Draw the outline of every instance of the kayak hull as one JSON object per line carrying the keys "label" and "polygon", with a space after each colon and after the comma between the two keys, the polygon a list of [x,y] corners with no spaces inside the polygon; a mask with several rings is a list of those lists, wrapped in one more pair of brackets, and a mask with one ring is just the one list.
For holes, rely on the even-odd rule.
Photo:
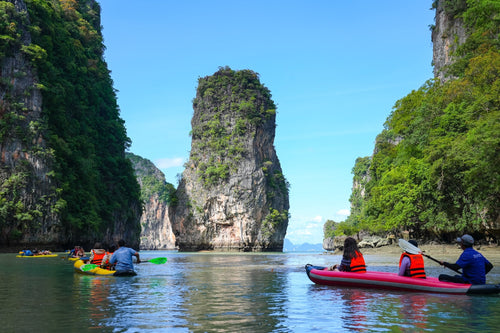
{"label": "kayak hull", "polygon": [[56,254],[51,254],[49,255],[36,255],[30,256],[20,255],[16,255],[16,257],[21,258],[51,258],[58,257],[58,255]]}
{"label": "kayak hull", "polygon": [[349,272],[329,271],[327,267],[315,266],[309,264],[305,266],[306,272],[310,280],[316,284],[360,288],[368,288],[417,292],[422,292],[452,294],[491,294],[500,293],[500,285],[476,285],[445,282],[439,281],[439,279],[434,277],[429,277],[423,279],[399,276],[397,273],[379,272],[353,273]]}
{"label": "kayak hull", "polygon": [[82,270],[82,266],[84,266],[85,262],[81,260],[76,260],[74,263],[74,268],[75,272],[82,274],[89,275],[100,275],[107,276],[112,275],[117,271],[111,270],[109,270],[98,267],[91,270],[85,271]]}

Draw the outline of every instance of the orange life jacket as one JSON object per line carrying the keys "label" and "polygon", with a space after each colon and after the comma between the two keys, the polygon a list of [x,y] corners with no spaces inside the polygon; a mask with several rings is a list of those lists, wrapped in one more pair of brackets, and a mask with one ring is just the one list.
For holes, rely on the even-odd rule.
{"label": "orange life jacket", "polygon": [[426,278],[426,274],[425,273],[423,256],[420,254],[410,254],[405,252],[401,255],[399,265],[400,267],[404,257],[407,256],[410,260],[410,267],[409,269],[410,277],[417,278]]}
{"label": "orange life jacket", "polygon": [[103,259],[106,253],[106,252],[98,254],[92,249],[91,251],[93,255],[92,264],[101,265]]}
{"label": "orange life jacket", "polygon": [[361,253],[356,251],[356,253],[357,257],[355,257],[351,258],[350,271],[351,272],[366,272],[366,267],[364,259],[362,254]]}

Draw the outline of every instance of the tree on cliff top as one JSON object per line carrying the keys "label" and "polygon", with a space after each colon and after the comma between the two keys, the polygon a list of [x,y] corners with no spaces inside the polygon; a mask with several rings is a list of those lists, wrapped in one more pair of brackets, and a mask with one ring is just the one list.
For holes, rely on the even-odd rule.
{"label": "tree on cliff top", "polygon": [[[231,172],[246,153],[243,140],[250,133],[255,132],[257,126],[271,126],[274,134],[276,106],[272,100],[270,91],[260,83],[258,74],[250,70],[235,71],[226,66],[221,68],[211,76],[199,78],[198,83],[197,95],[193,102],[193,108],[204,111],[198,113],[199,119],[193,119],[193,123],[199,124],[192,128],[191,134],[193,143],[190,160],[196,164],[198,173],[206,185],[213,185],[220,181],[228,178]],[[200,156],[203,151],[204,159]]]}

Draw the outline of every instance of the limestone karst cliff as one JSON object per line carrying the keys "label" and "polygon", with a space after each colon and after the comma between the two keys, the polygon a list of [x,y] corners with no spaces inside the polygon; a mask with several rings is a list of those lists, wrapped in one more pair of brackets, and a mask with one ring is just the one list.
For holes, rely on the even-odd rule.
{"label": "limestone karst cliff", "polygon": [[432,31],[433,54],[434,76],[440,80],[444,81],[453,77],[450,73],[447,73],[447,67],[454,62],[454,58],[453,54],[457,49],[457,47],[465,42],[467,35],[463,20],[460,16],[455,15],[466,9],[466,0],[458,0],[454,6],[446,7],[443,1],[435,1],[435,24]]}
{"label": "limestone karst cliff", "polygon": [[[34,67],[28,60],[26,53],[22,51],[21,46],[31,45],[31,36],[27,30],[26,19],[21,14],[27,10],[23,0],[2,4],[3,24],[0,33],[3,37],[0,52],[1,57],[0,68],[0,149],[1,153],[0,170],[0,243],[8,246],[17,242],[30,242],[34,241],[42,243],[60,240],[59,225],[53,222],[60,218],[56,208],[58,197],[53,190],[54,179],[49,173],[53,164],[53,155],[46,141],[47,134],[45,121],[42,117],[42,95]],[[6,28],[16,26],[20,28],[16,31]],[[31,228],[36,224],[40,226],[36,228]]]}
{"label": "limestone karst cliff", "polygon": [[136,176],[141,188],[141,199],[144,205],[141,217],[141,226],[140,249],[145,250],[168,250],[175,249],[175,240],[168,214],[169,206],[176,204],[175,189],[172,184],[165,182],[165,175],[150,161],[133,154],[127,152],[127,158],[131,160]]}
{"label": "limestone karst cliff", "polygon": [[288,185],[283,175],[274,147],[276,107],[267,88],[260,83],[258,75],[250,70],[235,71],[225,66],[211,76],[199,78],[196,96],[193,102],[194,113],[192,119],[192,140],[190,156],[177,191],[178,204],[171,209],[170,219],[179,249],[184,251],[195,250],[281,251],[288,223]]}
{"label": "limestone karst cliff", "polygon": [[89,248],[96,241],[111,243],[122,237],[133,247],[139,244],[140,190],[129,161],[125,157],[125,151],[130,142],[119,112],[110,74],[103,56],[104,50],[100,22],[100,7],[95,0],[54,1],[10,0],[0,2],[0,147],[1,151],[0,170],[0,247],[30,247],[41,246],[53,249],[63,249],[78,244]]}
{"label": "limestone karst cliff", "polygon": [[358,158],[353,169],[354,178],[351,199],[351,214],[339,230],[381,232],[408,233],[412,238],[451,240],[462,233],[472,233],[480,241],[497,242],[500,237],[500,186],[498,169],[500,138],[500,109],[498,88],[500,84],[500,49],[497,42],[500,32],[500,7],[498,2],[483,0],[472,1],[458,0],[435,0],[432,5],[435,10],[435,24],[432,28],[434,79],[427,81],[419,88],[398,101],[384,124],[385,129],[377,137],[372,157]]}

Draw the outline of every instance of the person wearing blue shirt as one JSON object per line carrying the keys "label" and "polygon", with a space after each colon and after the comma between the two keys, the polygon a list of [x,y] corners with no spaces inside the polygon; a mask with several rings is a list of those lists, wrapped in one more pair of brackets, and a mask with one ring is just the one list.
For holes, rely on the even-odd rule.
{"label": "person wearing blue shirt", "polygon": [[125,241],[122,239],[118,241],[118,249],[114,252],[109,261],[110,264],[115,264],[116,271],[114,274],[115,276],[126,275],[136,275],[136,272],[134,270],[132,257],[135,256],[137,259],[137,263],[140,263],[140,257],[138,252],[131,248],[125,247]]}
{"label": "person wearing blue shirt", "polygon": [[463,251],[456,263],[452,264],[440,261],[440,264],[453,270],[458,271],[458,269],[462,269],[462,276],[457,275],[453,276],[442,274],[439,276],[439,280],[443,281],[459,283],[469,283],[475,285],[484,285],[486,282],[486,275],[494,266],[479,252],[473,249],[474,240],[472,236],[466,234],[456,240],[460,244]]}

